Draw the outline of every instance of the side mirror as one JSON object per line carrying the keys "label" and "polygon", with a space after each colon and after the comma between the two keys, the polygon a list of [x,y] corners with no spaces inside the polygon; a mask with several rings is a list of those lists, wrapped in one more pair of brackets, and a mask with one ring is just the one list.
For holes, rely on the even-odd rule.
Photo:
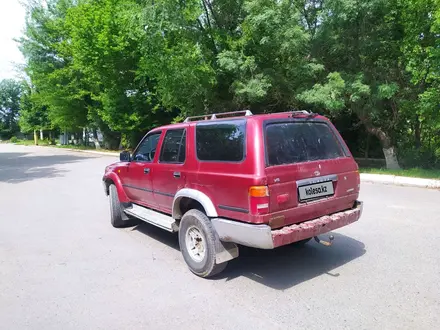
{"label": "side mirror", "polygon": [[131,156],[130,152],[126,151],[124,151],[120,153],[120,161],[125,162],[130,162],[131,160]]}

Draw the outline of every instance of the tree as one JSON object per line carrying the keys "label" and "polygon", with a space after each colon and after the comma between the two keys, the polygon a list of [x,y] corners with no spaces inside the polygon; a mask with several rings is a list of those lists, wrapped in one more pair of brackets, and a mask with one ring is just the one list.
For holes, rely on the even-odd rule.
{"label": "tree", "polygon": [[21,131],[27,133],[36,130],[43,130],[51,128],[51,124],[49,120],[48,115],[47,106],[41,103],[41,98],[31,86],[27,83],[23,83],[23,91],[21,96],[20,105],[20,111],[19,124]]}
{"label": "tree", "polygon": [[10,138],[19,131],[18,124],[18,117],[20,109],[20,103],[21,87],[20,83],[14,80],[8,79],[0,81],[0,138],[4,139],[8,139]]}
{"label": "tree", "polygon": [[411,77],[405,70],[404,61],[401,46],[404,34],[402,23],[400,4],[396,1],[371,0],[366,2],[354,0],[329,0],[324,3],[321,13],[321,23],[312,47],[314,55],[325,66],[327,76],[309,90],[303,92],[299,97],[303,101],[325,107],[330,113],[337,113],[347,108],[354,113],[370,134],[374,135],[380,140],[388,168],[399,168],[396,146],[401,124],[405,119],[402,108],[414,99],[414,91],[410,89]]}
{"label": "tree", "polygon": [[[31,122],[36,126],[34,115],[41,111],[52,127],[75,129],[86,127],[103,131],[108,147],[133,146],[150,127],[173,121],[181,121],[184,116],[249,108],[255,113],[283,111],[295,108],[306,108],[328,115],[343,127],[337,127],[357,138],[367,135],[375,155],[383,153],[389,168],[400,168],[399,160],[404,166],[440,164],[440,84],[439,67],[440,5],[437,0],[299,0],[295,1],[245,0],[29,0],[26,30],[21,42],[32,87],[22,98],[32,106],[24,106],[22,123]],[[360,154],[363,147],[352,141],[356,154]]]}
{"label": "tree", "polygon": [[24,35],[20,40],[21,50],[27,62],[25,71],[30,78],[38,97],[40,104],[44,104],[47,108],[47,113],[52,125],[73,131],[86,126],[88,122],[87,118],[88,102],[87,96],[82,87],[82,73],[73,67],[73,62],[70,37],[65,24],[65,18],[69,9],[73,6],[74,0],[51,0],[46,2],[32,1],[28,4],[27,10],[26,27]]}
{"label": "tree", "polygon": [[70,9],[66,22],[70,32],[74,63],[74,67],[83,73],[83,83],[87,86],[93,107],[89,107],[89,117],[93,118],[104,133],[120,132],[127,138],[130,145],[136,144],[142,134],[155,125],[171,120],[172,116],[166,116],[155,93],[155,81],[147,74],[140,74],[141,59],[145,56],[140,45],[141,38],[145,33],[139,21],[139,14],[143,8],[138,1],[130,0],[83,0],[78,2],[77,6]]}

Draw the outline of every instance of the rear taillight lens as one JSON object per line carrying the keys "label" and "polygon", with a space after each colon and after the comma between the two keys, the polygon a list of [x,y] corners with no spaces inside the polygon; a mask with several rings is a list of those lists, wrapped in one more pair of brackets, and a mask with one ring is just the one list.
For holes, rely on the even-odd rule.
{"label": "rear taillight lens", "polygon": [[249,188],[249,199],[250,211],[252,215],[258,215],[265,214],[269,213],[269,190],[267,186],[253,186]]}

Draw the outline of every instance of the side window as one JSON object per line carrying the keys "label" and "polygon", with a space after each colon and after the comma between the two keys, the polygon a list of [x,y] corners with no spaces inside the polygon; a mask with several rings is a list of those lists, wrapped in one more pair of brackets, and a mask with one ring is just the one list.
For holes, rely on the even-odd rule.
{"label": "side window", "polygon": [[197,158],[202,161],[235,162],[239,162],[245,159],[245,150],[246,120],[231,120],[214,123],[199,123],[196,127],[196,136]]}
{"label": "side window", "polygon": [[141,143],[133,156],[133,160],[136,161],[147,162],[151,162],[153,161],[157,146],[161,134],[159,131],[158,133],[154,133],[146,137]]}
{"label": "side window", "polygon": [[186,156],[186,129],[176,129],[174,130],[168,130],[165,136],[160,156],[160,162],[167,163],[184,163]]}

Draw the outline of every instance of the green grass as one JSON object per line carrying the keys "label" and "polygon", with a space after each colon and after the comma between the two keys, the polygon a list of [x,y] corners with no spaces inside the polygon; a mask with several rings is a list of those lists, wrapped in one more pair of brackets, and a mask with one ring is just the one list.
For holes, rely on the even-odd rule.
{"label": "green grass", "polygon": [[80,145],[59,145],[54,147],[68,149],[85,150],[96,150],[96,148],[95,147]]}
{"label": "green grass", "polygon": [[11,143],[17,144],[20,145],[34,145],[34,141],[32,140],[18,140],[14,142],[11,141]]}
{"label": "green grass", "polygon": [[420,178],[435,179],[440,179],[440,170],[415,168],[398,170],[391,170],[380,168],[361,168],[360,171],[361,173],[380,174],[386,174],[399,176],[410,177]]}

